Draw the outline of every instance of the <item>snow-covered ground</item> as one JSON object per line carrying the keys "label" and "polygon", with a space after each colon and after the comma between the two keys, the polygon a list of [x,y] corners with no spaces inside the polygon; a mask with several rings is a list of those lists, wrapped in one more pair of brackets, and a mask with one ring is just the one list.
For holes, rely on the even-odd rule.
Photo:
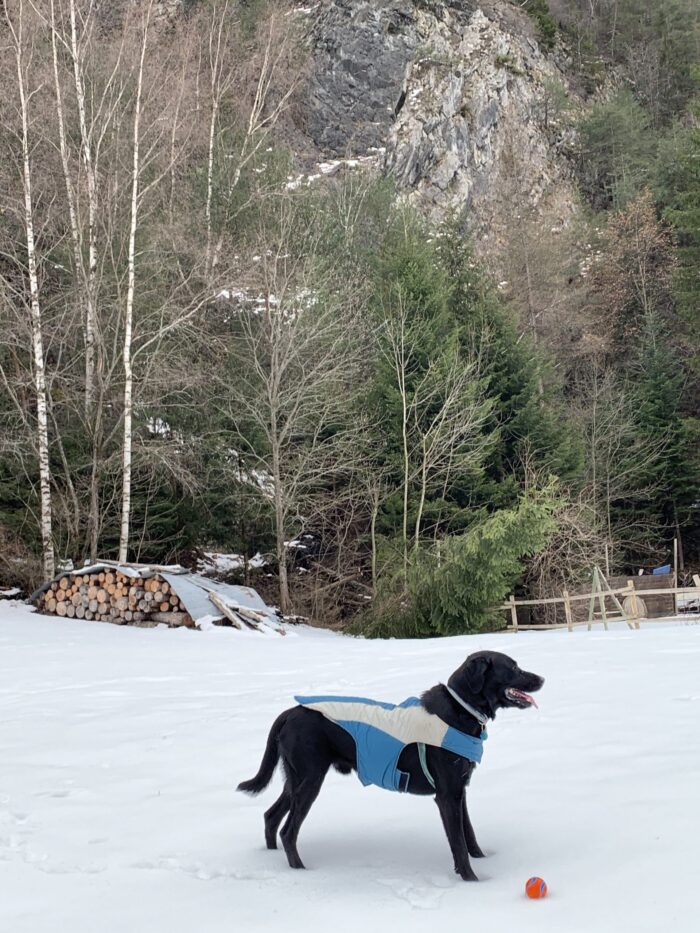
{"label": "snow-covered ground", "polygon": [[[525,633],[424,641],[361,641],[307,629],[291,630],[287,637],[221,629],[204,631],[123,628],[33,615],[23,606],[0,604],[0,933],[153,933],[279,931],[286,933],[423,933],[431,931],[598,933],[614,931],[690,933],[698,928],[700,796],[700,624],[647,625],[639,631]],[[262,845],[262,813],[279,791],[279,777],[260,799],[234,793],[236,783],[256,772],[270,723],[295,693],[346,692],[398,701],[446,677],[469,652],[485,647],[504,650],[547,678],[538,711],[505,711],[491,728],[485,754],[471,784],[471,812],[479,841],[490,857],[473,863],[482,883],[464,884],[452,872],[450,855],[434,802],[362,787],[354,776],[330,775],[300,834],[299,849],[309,871],[291,871],[281,851],[267,852]],[[542,902],[526,900],[523,883],[534,873],[547,880],[551,894]]]}

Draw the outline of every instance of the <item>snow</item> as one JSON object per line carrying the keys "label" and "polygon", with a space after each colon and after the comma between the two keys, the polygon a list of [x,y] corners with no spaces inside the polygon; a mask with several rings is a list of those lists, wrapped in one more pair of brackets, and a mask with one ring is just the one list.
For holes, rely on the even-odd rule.
{"label": "snow", "polygon": [[321,178],[334,175],[342,169],[371,168],[376,168],[379,162],[379,157],[386,151],[385,147],[369,147],[366,155],[323,161],[316,164],[318,171],[307,174],[302,173],[288,176],[285,187],[290,190],[295,190],[303,185],[309,186]]}
{"label": "snow", "polygon": [[[299,626],[280,639],[213,627],[205,632],[124,627],[37,616],[20,603],[0,603],[0,928],[5,933],[76,933],[282,931],[293,933],[453,930],[586,933],[616,931],[689,933],[696,928],[700,757],[700,624],[644,624],[640,631],[522,633],[423,641],[363,641]],[[331,773],[300,834],[299,849],[309,871],[291,871],[282,853],[262,847],[262,814],[279,792],[279,776],[259,799],[235,793],[235,784],[257,772],[269,725],[296,693],[354,693],[396,701],[444,679],[473,650],[489,647],[506,651],[547,679],[537,711],[504,711],[495,722],[470,791],[471,812],[479,841],[490,857],[472,862],[482,882],[468,885],[456,877],[434,803],[363,786],[354,778]],[[524,882],[534,874],[546,879],[551,894],[541,903],[525,899]]]}
{"label": "snow", "polygon": [[[244,555],[236,553],[226,553],[211,551],[204,551],[202,558],[198,560],[197,567],[198,571],[207,574],[225,574],[244,568]],[[256,569],[266,566],[268,562],[264,556],[258,552],[248,560],[249,567]]]}
{"label": "snow", "polygon": [[160,417],[154,416],[147,419],[146,425],[149,432],[153,435],[168,435],[172,433],[171,425]]}

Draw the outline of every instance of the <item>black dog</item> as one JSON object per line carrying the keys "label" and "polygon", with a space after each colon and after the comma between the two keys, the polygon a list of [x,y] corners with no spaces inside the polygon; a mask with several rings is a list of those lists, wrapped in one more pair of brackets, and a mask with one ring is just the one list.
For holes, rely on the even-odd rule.
{"label": "black dog", "polygon": [[[320,790],[330,765],[345,775],[358,768],[355,741],[350,733],[318,711],[300,705],[282,712],[272,726],[258,774],[254,778],[239,785],[238,790],[254,794],[261,792],[270,782],[278,761],[282,759],[286,778],[282,794],[264,815],[266,844],[269,849],[277,848],[277,833],[282,820],[287,816],[280,837],[291,868],[304,868],[296,846],[300,828]],[[423,693],[420,702],[423,708],[457,731],[468,736],[479,737],[487,719],[494,718],[498,709],[507,707],[526,708],[535,702],[525,691],[538,691],[544,683],[543,677],[519,669],[515,661],[499,652],[483,651],[471,655],[450,677],[447,686],[440,684]],[[405,745],[398,761],[398,768],[409,775],[407,791],[413,794],[434,795],[453,856],[455,871],[465,880],[477,880],[468,857],[482,857],[467,810],[465,790],[475,766],[474,762],[441,747],[425,746],[424,765],[420,760],[418,744]]]}

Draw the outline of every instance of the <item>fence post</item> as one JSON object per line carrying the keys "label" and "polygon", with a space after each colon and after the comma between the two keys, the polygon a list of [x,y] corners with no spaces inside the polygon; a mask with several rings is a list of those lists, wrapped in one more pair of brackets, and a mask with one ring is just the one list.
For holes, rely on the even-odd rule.
{"label": "fence post", "polygon": [[676,591],[678,587],[678,538],[674,536],[673,547],[673,582],[674,590],[673,599],[674,615],[678,615],[678,606],[677,593]]}
{"label": "fence post", "polygon": [[633,579],[628,579],[627,584],[631,591],[630,593],[630,597],[632,612],[632,619],[636,628],[640,629],[639,612],[639,605]]}
{"label": "fence post", "polygon": [[591,632],[592,626],[596,594],[598,591],[600,586],[597,566],[594,566],[591,597],[589,605],[588,622],[587,630]]}
{"label": "fence post", "polygon": [[603,622],[604,628],[607,632],[608,626],[605,603],[605,594],[601,588],[599,591],[599,602],[602,620]]}
{"label": "fence post", "polygon": [[511,616],[514,631],[518,632],[518,623],[517,610],[515,602],[515,598],[512,594],[509,599],[510,604]]}
{"label": "fence post", "polygon": [[564,604],[567,627],[568,631],[571,632],[573,631],[573,621],[571,605],[568,590],[564,588],[563,592]]}

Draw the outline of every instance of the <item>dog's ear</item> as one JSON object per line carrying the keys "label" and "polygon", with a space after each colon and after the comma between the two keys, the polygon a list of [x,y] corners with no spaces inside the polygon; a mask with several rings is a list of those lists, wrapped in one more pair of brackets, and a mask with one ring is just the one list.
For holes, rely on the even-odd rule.
{"label": "dog's ear", "polygon": [[479,694],[483,690],[486,673],[490,664],[490,659],[482,657],[476,657],[466,662],[464,669],[464,677],[469,691],[474,694]]}

